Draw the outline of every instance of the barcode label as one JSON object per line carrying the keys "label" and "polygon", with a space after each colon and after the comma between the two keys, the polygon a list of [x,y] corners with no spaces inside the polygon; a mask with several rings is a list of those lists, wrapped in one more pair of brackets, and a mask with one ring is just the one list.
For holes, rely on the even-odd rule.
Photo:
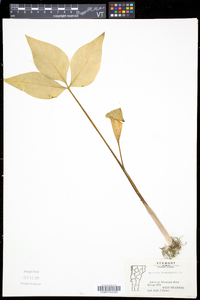
{"label": "barcode label", "polygon": [[115,293],[122,294],[123,292],[123,290],[122,285],[112,284],[99,284],[101,285],[96,285],[95,288],[95,293],[98,294],[107,293],[105,294],[110,293]]}

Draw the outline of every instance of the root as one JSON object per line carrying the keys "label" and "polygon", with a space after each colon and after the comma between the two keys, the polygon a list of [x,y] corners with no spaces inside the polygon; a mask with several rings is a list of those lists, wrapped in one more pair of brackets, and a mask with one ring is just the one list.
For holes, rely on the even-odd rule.
{"label": "root", "polygon": [[182,244],[181,239],[177,237],[171,237],[172,239],[172,243],[170,245],[166,245],[162,248],[159,248],[162,250],[162,254],[165,259],[171,259],[176,257],[180,252],[180,249],[181,251],[183,245],[184,245],[186,244]]}

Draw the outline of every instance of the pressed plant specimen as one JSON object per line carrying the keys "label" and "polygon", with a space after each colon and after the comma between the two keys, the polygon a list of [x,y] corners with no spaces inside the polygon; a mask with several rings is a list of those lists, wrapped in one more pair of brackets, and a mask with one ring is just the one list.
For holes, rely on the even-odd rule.
{"label": "pressed plant specimen", "polygon": [[[53,45],[28,36],[26,36],[29,45],[31,49],[35,65],[39,72],[30,72],[5,79],[5,82],[34,97],[42,99],[50,99],[58,97],[63,91],[68,90],[80,107],[88,119],[110,151],[141,201],[152,218],[167,241],[167,245],[161,248],[163,256],[170,259],[176,256],[181,249],[182,245],[180,238],[175,237],[171,237],[154,212],[147,203],[141,194],[126,170],[123,162],[121,149],[120,146],[120,138],[124,120],[121,108],[116,109],[106,114],[106,117],[110,119],[115,137],[119,148],[120,160],[119,160],[94,123],[80,103],[70,88],[77,87],[83,87],[91,84],[94,80],[100,68],[102,53],[102,46],[105,34],[103,33],[95,39],[79,48],[75,53],[70,62],[67,55],[59,48]],[[67,77],[69,66],[71,71],[71,81],[68,86]],[[56,82],[60,80],[62,84]]]}

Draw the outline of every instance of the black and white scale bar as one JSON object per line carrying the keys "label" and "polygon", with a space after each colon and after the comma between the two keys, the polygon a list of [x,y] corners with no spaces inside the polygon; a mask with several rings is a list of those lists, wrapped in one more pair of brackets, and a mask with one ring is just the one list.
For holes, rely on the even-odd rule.
{"label": "black and white scale bar", "polygon": [[57,18],[55,19],[62,18],[73,18],[90,19],[106,18],[106,4],[10,4],[10,18],[43,18]]}
{"label": "black and white scale bar", "polygon": [[10,4],[10,10],[16,11],[19,10],[42,10],[40,11],[47,10],[78,10],[78,5],[68,4],[70,5],[65,4],[61,5],[58,4],[56,5],[36,4]]}

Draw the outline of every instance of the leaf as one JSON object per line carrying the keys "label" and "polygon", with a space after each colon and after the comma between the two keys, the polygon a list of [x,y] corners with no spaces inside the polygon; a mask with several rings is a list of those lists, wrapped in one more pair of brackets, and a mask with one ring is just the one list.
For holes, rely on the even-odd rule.
{"label": "leaf", "polygon": [[121,132],[123,124],[123,123],[120,122],[111,118],[111,122],[114,134],[118,143],[119,143],[120,135],[121,137]]}
{"label": "leaf", "polygon": [[123,116],[121,108],[117,108],[119,109],[116,109],[106,114],[106,117],[114,120],[125,122],[123,118]]}
{"label": "leaf", "polygon": [[60,84],[53,80],[38,72],[29,72],[31,73],[26,73],[11,77],[4,80],[5,82],[34,97],[44,99],[49,99],[54,98],[60,95],[66,88],[60,85]]}
{"label": "leaf", "polygon": [[78,49],[73,56],[70,63],[71,73],[71,80],[70,87],[83,87],[88,85],[92,83],[94,80],[100,68],[101,59],[102,53],[102,45],[105,33],[103,33],[91,42],[87,44],[86,44]]}
{"label": "leaf", "polygon": [[35,65],[40,72],[49,77],[55,80],[59,80],[64,82],[65,84],[66,82],[67,74],[69,66],[69,60],[66,54],[59,48],[51,44],[44,42],[38,40],[28,36],[26,36],[28,42],[32,52],[33,58]]}

